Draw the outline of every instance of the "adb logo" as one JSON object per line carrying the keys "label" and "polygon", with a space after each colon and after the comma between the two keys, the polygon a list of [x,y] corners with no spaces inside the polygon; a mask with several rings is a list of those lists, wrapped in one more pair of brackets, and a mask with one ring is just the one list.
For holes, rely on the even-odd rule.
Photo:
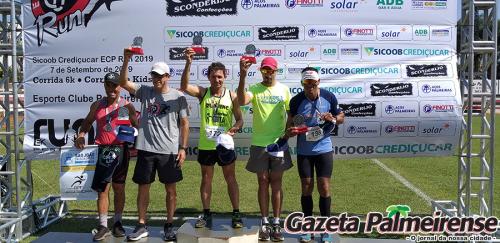
{"label": "adb logo", "polygon": [[242,0],[241,3],[242,8],[246,10],[247,10],[251,9],[253,5],[253,1],[251,0]]}

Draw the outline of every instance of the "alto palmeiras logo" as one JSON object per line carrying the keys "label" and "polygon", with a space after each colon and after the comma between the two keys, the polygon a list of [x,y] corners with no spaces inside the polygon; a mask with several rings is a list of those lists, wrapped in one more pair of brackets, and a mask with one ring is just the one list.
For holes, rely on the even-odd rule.
{"label": "alto palmeiras logo", "polygon": [[87,26],[95,12],[102,6],[105,5],[108,10],[111,11],[111,3],[118,0],[98,0],[94,1],[88,0],[31,0],[31,7],[33,15],[35,18],[34,25],[36,26],[38,46],[41,46],[44,40],[45,35],[47,34],[56,38],[60,35],[70,31],[74,28],[82,25]]}

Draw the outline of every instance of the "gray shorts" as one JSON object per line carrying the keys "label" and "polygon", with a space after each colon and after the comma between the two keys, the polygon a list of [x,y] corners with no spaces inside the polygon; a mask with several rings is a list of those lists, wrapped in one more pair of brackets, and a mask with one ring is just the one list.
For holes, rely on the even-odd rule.
{"label": "gray shorts", "polygon": [[250,149],[250,157],[246,166],[246,169],[251,172],[256,173],[266,171],[285,171],[289,169],[293,166],[290,153],[288,149],[283,153],[285,153],[283,158],[279,158],[271,156],[265,151],[265,147],[256,146],[252,145]]}

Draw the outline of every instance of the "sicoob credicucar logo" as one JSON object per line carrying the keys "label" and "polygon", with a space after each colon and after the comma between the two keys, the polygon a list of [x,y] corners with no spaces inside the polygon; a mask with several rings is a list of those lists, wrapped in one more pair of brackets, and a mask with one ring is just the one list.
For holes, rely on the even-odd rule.
{"label": "sicoob credicucar logo", "polygon": [[31,6],[32,12],[35,18],[34,24],[37,30],[37,34],[38,46],[41,46],[44,40],[45,34],[47,34],[56,38],[63,33],[69,32],[74,28],[83,25],[86,27],[92,18],[93,14],[104,4],[109,11],[111,10],[111,3],[118,0],[101,0],[93,1],[92,5],[90,0],[31,0]]}

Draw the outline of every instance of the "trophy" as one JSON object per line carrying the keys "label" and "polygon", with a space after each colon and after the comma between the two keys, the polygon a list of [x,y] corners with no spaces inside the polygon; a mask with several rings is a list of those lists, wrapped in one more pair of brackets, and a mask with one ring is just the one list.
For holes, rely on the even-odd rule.
{"label": "trophy", "polygon": [[256,64],[256,56],[255,58],[256,49],[255,45],[251,44],[248,44],[245,49],[245,54],[239,59],[243,59],[253,64]]}
{"label": "trophy", "polygon": [[202,36],[200,35],[195,35],[193,38],[193,43],[191,47],[195,53],[196,54],[205,54],[205,50],[202,45]]}
{"label": "trophy", "polygon": [[308,132],[309,129],[310,128],[305,125],[305,118],[303,115],[299,114],[293,117],[293,123],[295,127],[293,128],[293,132],[298,134],[302,134]]}
{"label": "trophy", "polygon": [[143,39],[141,36],[138,36],[133,39],[133,45],[132,43],[131,49],[132,53],[138,55],[144,55],[144,52],[142,47]]}

